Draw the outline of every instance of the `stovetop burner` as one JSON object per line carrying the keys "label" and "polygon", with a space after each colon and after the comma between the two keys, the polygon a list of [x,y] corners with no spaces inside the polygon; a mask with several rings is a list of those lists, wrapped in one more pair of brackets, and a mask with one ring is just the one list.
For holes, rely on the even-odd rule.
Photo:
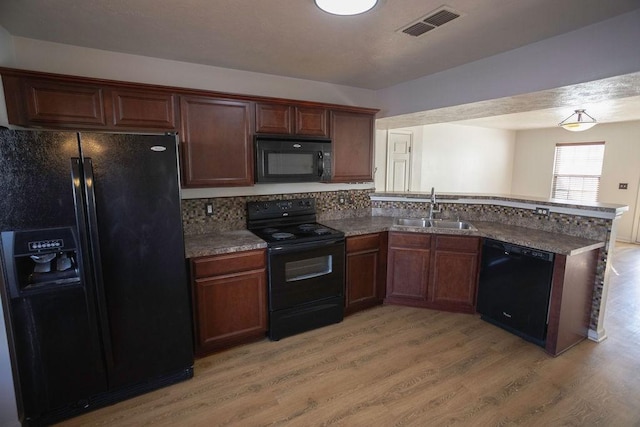
{"label": "stovetop burner", "polygon": [[294,199],[290,200],[284,200],[261,202],[247,202],[247,228],[269,244],[290,244],[306,242],[319,241],[336,238],[344,238],[344,234],[340,231],[330,228],[316,222],[315,199]]}
{"label": "stovetop burner", "polygon": [[295,238],[295,235],[291,233],[285,232],[275,232],[271,234],[271,237],[276,240],[283,240],[288,239]]}

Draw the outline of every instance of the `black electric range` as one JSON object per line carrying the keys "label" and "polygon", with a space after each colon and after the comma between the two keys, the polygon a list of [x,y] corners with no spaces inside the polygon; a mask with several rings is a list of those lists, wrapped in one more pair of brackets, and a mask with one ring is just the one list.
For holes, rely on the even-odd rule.
{"label": "black electric range", "polygon": [[310,198],[261,202],[248,202],[247,207],[247,228],[267,243],[269,330],[269,337],[274,340],[342,321],[344,308],[345,250],[345,238],[343,232],[316,223],[315,200]]}

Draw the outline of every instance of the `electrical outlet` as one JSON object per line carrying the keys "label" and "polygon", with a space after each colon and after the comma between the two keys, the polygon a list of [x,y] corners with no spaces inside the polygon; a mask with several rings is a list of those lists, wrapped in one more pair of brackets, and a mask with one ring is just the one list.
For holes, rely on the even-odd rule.
{"label": "electrical outlet", "polygon": [[208,216],[213,216],[214,214],[213,204],[211,203],[206,203],[205,206],[205,215]]}
{"label": "electrical outlet", "polygon": [[619,183],[619,189],[624,190],[628,189],[628,183]]}
{"label": "electrical outlet", "polygon": [[345,204],[349,202],[348,193],[344,192],[338,192],[337,202],[341,205]]}
{"label": "electrical outlet", "polygon": [[534,210],[535,214],[543,216],[549,216],[549,210],[548,208],[540,207],[536,207]]}

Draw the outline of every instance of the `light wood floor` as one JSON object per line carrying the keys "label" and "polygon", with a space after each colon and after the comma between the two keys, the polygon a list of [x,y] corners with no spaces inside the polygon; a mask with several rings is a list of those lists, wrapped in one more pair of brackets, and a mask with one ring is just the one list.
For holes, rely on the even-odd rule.
{"label": "light wood floor", "polygon": [[619,244],[612,264],[619,275],[612,274],[606,321],[608,339],[599,344],[587,340],[555,359],[547,355],[541,349],[481,320],[476,316],[393,306],[378,307],[349,317],[342,323],[274,342],[266,340],[196,360],[194,379],[67,421],[64,425],[152,426],[316,426],[327,425],[360,426],[520,425],[533,426],[629,426],[640,425],[640,246]]}

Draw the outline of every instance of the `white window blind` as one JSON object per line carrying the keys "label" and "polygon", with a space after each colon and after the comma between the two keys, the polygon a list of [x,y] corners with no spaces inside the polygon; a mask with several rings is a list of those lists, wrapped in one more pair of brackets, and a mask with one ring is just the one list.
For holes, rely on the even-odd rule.
{"label": "white window blind", "polygon": [[577,201],[594,202],[598,201],[598,196],[605,146],[603,141],[595,143],[556,144],[552,194],[552,198]]}

